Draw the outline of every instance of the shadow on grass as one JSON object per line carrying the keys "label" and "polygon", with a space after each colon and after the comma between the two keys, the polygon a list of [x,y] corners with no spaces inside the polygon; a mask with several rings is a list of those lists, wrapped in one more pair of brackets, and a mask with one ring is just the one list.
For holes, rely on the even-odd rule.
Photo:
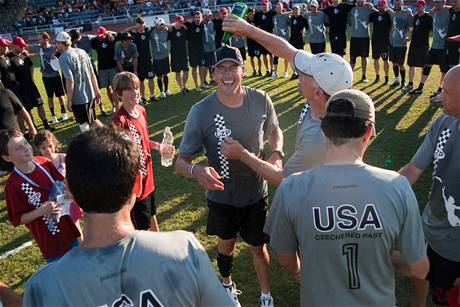
{"label": "shadow on grass", "polygon": [[2,246],[0,246],[0,254],[13,249],[19,246],[28,241],[32,240],[32,237],[30,233],[28,232],[27,232],[7,243]]}

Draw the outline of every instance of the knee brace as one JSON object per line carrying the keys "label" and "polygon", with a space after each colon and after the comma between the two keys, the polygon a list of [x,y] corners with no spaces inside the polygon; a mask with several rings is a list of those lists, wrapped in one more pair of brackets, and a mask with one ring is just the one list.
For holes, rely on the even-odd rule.
{"label": "knee brace", "polygon": [[226,278],[230,276],[232,271],[233,255],[228,256],[226,255],[220,254],[222,253],[217,252],[217,262],[220,274],[222,277]]}
{"label": "knee brace", "polygon": [[429,76],[430,72],[432,67],[430,66],[424,66],[423,69],[423,75],[428,76]]}

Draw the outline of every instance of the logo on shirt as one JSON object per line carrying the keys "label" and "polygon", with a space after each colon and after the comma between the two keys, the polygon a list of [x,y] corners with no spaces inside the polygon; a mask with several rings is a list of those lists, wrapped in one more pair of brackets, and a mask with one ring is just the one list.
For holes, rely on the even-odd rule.
{"label": "logo on shirt", "polygon": [[455,21],[456,19],[456,14],[453,14],[452,17],[452,19],[450,20]]}
{"label": "logo on shirt", "polygon": [[181,37],[182,33],[181,35],[181,32],[176,32],[176,35],[178,38]]}
{"label": "logo on shirt", "polygon": [[[140,298],[139,305],[142,306],[149,306],[162,307],[164,306],[152,291],[152,290],[148,289],[150,290],[145,290],[140,293]],[[111,306],[118,307],[123,307],[134,306],[134,303],[130,297],[125,294],[121,294],[121,296],[112,303]],[[107,307],[110,305],[106,304],[102,306],[99,307]]]}
{"label": "logo on shirt", "polygon": [[146,36],[145,35],[141,35],[141,39],[144,40],[146,39]]}
{"label": "logo on shirt", "polygon": [[334,10],[334,14],[338,14],[339,12],[339,11],[336,7]]}
{"label": "logo on shirt", "polygon": [[378,16],[378,20],[380,23],[383,19],[383,17],[382,16]]}
{"label": "logo on shirt", "polygon": [[217,130],[215,133],[216,138],[221,139],[225,138],[231,135],[231,133],[232,133],[230,129],[224,128],[226,129]]}
{"label": "logo on shirt", "polygon": [[261,19],[262,17],[262,20],[265,20],[267,18],[266,15],[262,15]]}
{"label": "logo on shirt", "polygon": [[415,26],[419,26],[420,22],[420,21],[418,18],[415,23]]}
{"label": "logo on shirt", "polygon": [[18,61],[18,63],[20,66],[24,65],[24,60],[20,58]]}
{"label": "logo on shirt", "polygon": [[101,47],[105,49],[105,47],[106,49],[108,45],[104,42],[104,44],[103,42],[101,46],[103,46]]}
{"label": "logo on shirt", "polygon": [[297,24],[297,20],[295,18],[293,21],[294,26],[295,25]]}
{"label": "logo on shirt", "polygon": [[196,28],[196,33],[200,33],[200,28]]}

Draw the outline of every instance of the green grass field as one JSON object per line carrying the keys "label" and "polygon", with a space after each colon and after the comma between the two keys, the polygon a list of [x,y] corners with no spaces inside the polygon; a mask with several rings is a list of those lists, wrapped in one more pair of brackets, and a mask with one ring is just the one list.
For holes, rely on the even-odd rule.
{"label": "green grass field", "polygon": [[[377,113],[377,135],[371,144],[365,157],[365,162],[383,168],[386,155],[390,154],[393,159],[392,169],[397,170],[410,160],[421,142],[430,124],[440,114],[440,108],[429,105],[428,95],[438,87],[439,70],[435,67],[425,87],[425,93],[417,97],[402,94],[399,89],[395,90],[381,84],[355,84],[355,88],[363,90],[374,99]],[[206,236],[205,225],[207,211],[203,190],[194,182],[179,176],[172,167],[168,168],[161,167],[159,154],[154,154],[154,165],[159,224],[162,231],[185,230],[193,232],[206,249],[215,267],[215,238]],[[274,81],[266,78],[245,78],[244,85],[267,91],[274,103],[285,139],[285,150],[287,157],[293,152],[297,120],[303,101],[297,92],[297,81],[280,78]],[[161,101],[147,106],[148,117],[152,139],[161,141],[164,126],[170,126],[175,136],[175,147],[179,146],[186,116],[191,106],[214,90],[209,89],[201,92],[193,91],[185,95],[176,94]],[[27,280],[34,271],[45,263],[35,243],[31,247],[25,248],[20,252],[0,260],[0,280],[6,282],[21,293]],[[259,289],[250,253],[246,245],[240,242],[236,245],[233,275],[234,279],[243,293],[240,297],[240,302],[246,306],[258,305]],[[278,306],[294,306],[299,304],[299,289],[291,276],[278,265],[275,255],[272,251],[272,294]],[[30,240],[31,236],[24,226],[13,228],[8,221],[3,193],[0,199],[0,255]],[[73,135],[80,132],[72,120],[56,126],[56,136],[66,146]],[[421,209],[424,205],[430,186],[429,172],[428,171],[414,187]],[[409,306],[409,286],[406,279],[398,278],[397,287],[397,305],[402,306]],[[43,98],[46,97],[40,73],[36,68],[35,79]],[[173,74],[170,74],[170,90],[177,94],[178,90]],[[372,82],[375,76],[372,65],[368,65],[368,77]],[[355,72],[355,79],[359,80],[361,76],[359,60]],[[106,110],[110,109],[104,89]],[[0,181],[2,188],[7,177],[2,177]],[[269,195],[273,196],[275,188],[271,186]],[[191,75],[187,86],[192,89]],[[252,74],[252,70],[248,68],[248,74]],[[37,114],[34,121],[39,122]],[[418,86],[418,77],[414,83]],[[159,94],[156,86],[156,97]]]}

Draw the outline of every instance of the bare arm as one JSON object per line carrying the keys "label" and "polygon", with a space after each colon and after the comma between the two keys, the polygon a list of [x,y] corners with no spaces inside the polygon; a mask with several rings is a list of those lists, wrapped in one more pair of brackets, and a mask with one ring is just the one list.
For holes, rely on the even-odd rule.
{"label": "bare arm", "polygon": [[133,64],[133,70],[136,75],[137,75],[138,67],[138,57],[136,57],[135,59],[134,57]]}
{"label": "bare arm", "polygon": [[191,178],[196,180],[204,189],[208,191],[213,190],[224,190],[224,184],[220,181],[220,177],[213,167],[206,166],[204,167],[200,165],[192,163],[192,157],[184,155],[179,154],[179,155],[176,161],[176,171],[181,175],[187,178]]}
{"label": "bare arm", "polygon": [[270,146],[272,150],[272,154],[271,155],[267,160],[268,162],[281,168],[282,168],[282,161],[283,157],[278,152],[282,152],[283,146],[283,134],[280,128],[278,126],[268,137],[268,141]]}
{"label": "bare arm", "polygon": [[414,165],[410,163],[409,163],[399,170],[399,172],[400,174],[406,177],[411,185],[413,184],[419,179],[423,172],[423,170],[421,170]]}
{"label": "bare arm", "polygon": [[0,302],[1,302],[6,306],[17,307],[22,306],[22,297],[17,294],[5,284],[1,282],[0,283]]}
{"label": "bare arm", "polygon": [[73,78],[66,78],[66,83],[67,101],[67,109],[70,111],[72,111],[72,101],[74,86],[74,82]]}
{"label": "bare arm", "polygon": [[29,223],[38,218],[44,215],[47,215],[58,214],[60,210],[56,203],[52,202],[46,202],[39,207],[33,210],[22,215],[20,219],[20,224],[25,224]]}
{"label": "bare arm", "polygon": [[124,71],[122,66],[121,61],[117,60],[116,59],[117,68],[119,72],[123,72]]}
{"label": "bare arm", "polygon": [[99,104],[103,103],[102,102],[102,95],[101,95],[96,76],[93,70],[91,70],[91,81],[95,95],[96,99],[96,102]]}
{"label": "bare arm", "polygon": [[279,264],[293,274],[296,280],[300,283],[300,260],[296,252],[292,253],[277,252],[277,256]]}
{"label": "bare arm", "polygon": [[391,256],[391,261],[394,267],[403,275],[408,277],[412,277],[420,279],[424,279],[428,273],[429,267],[429,262],[427,256],[425,256],[419,260],[412,262],[406,262],[403,258],[399,251],[395,251]]}
{"label": "bare arm", "polygon": [[31,137],[35,136],[37,133],[37,132],[31,118],[29,114],[24,107],[18,112],[18,117],[19,115],[21,119],[25,121],[29,129],[29,133]]}

